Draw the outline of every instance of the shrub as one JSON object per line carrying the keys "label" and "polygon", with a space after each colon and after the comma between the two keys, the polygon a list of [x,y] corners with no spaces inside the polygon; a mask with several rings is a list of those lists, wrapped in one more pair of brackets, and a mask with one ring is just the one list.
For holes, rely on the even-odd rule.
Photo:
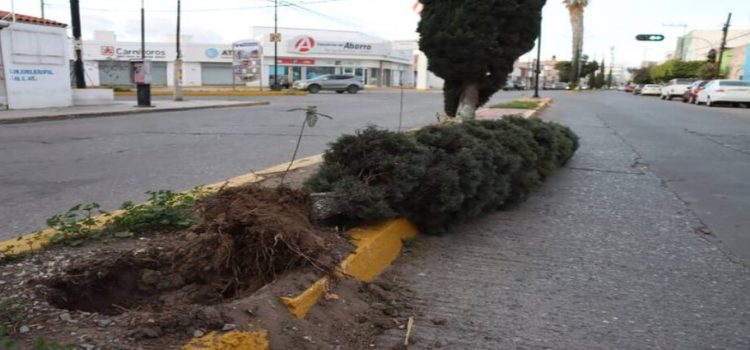
{"label": "shrub", "polygon": [[343,135],[324,153],[324,162],[315,175],[306,181],[305,189],[310,192],[332,192],[336,199],[333,210],[344,214],[341,220],[354,223],[391,218],[404,211],[406,196],[412,192],[422,178],[427,168],[429,153],[409,135],[396,133],[371,126],[352,135]]}
{"label": "shrub", "polygon": [[578,147],[578,140],[575,134],[564,126],[535,119],[509,117],[501,120],[487,121],[470,121],[459,124],[427,127],[413,134],[401,134],[370,127],[353,135],[343,136],[326,151],[321,169],[306,182],[306,190],[314,192],[332,192],[334,212],[340,213],[339,221],[344,224],[356,224],[366,221],[405,217],[415,222],[426,233],[439,233],[455,222],[465,221],[525,199],[536,186],[555,169],[565,164]]}

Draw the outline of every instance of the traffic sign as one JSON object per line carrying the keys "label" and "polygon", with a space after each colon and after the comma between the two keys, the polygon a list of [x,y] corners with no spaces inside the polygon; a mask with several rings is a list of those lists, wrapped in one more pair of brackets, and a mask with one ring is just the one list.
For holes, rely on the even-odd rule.
{"label": "traffic sign", "polygon": [[665,39],[664,35],[658,34],[640,34],[636,36],[636,40],[641,41],[662,41]]}
{"label": "traffic sign", "polygon": [[282,41],[281,34],[282,33],[270,33],[270,42],[274,43],[278,43]]}

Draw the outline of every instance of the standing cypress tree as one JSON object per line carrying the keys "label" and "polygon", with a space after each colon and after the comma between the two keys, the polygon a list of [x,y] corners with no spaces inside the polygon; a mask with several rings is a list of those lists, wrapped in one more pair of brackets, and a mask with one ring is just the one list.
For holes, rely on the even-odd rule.
{"label": "standing cypress tree", "polygon": [[542,9],[546,0],[420,0],[424,7],[418,29],[421,36],[419,43],[421,49],[429,59],[429,70],[444,79],[444,108],[447,116],[473,120],[477,108],[489,101],[490,97],[504,85],[516,59],[533,48],[535,40],[539,34]]}

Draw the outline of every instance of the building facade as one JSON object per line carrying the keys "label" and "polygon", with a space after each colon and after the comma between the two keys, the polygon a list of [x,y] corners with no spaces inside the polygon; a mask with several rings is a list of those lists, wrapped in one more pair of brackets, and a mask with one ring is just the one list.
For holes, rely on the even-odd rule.
{"label": "building facade", "polygon": [[0,109],[18,109],[60,107],[70,106],[73,102],[73,94],[71,86],[69,58],[67,47],[66,25],[54,21],[18,14],[13,15],[0,10],[0,72]]}
{"label": "building facade", "polygon": [[263,84],[268,85],[276,74],[281,80],[290,82],[303,79],[309,79],[322,74],[345,74],[357,76],[368,86],[398,86],[402,83],[407,86],[413,86],[414,82],[412,66],[413,50],[396,47],[390,41],[360,32],[295,28],[278,28],[282,40],[278,44],[278,65],[274,74],[274,43],[269,39],[274,31],[274,27],[256,26],[251,29],[251,38],[259,41],[263,49],[263,71],[268,73],[263,75]]}
{"label": "building facade", "polygon": [[[274,43],[270,42],[271,27],[252,27],[250,35],[237,39],[254,39],[259,41],[262,47],[261,72],[261,84],[268,87],[274,80],[276,74],[282,83],[309,78],[324,74],[349,74],[360,76],[367,86],[398,86],[403,80],[406,85],[413,85],[412,64],[412,51],[394,49],[389,41],[357,32],[286,28],[279,28],[282,40],[278,44],[278,65],[274,74]],[[141,42],[120,42],[113,31],[95,31],[93,40],[83,41],[84,66],[87,83],[93,86],[119,86],[130,85],[130,61],[141,58]],[[182,82],[183,86],[225,86],[244,83],[234,79],[232,43],[195,43],[187,36],[180,39],[183,63]],[[146,42],[145,57],[152,62],[152,85],[173,86],[174,62],[176,55],[175,42]]]}
{"label": "building facade", "polygon": [[[677,46],[673,58],[685,61],[698,61],[706,59],[710,50],[713,49],[718,52],[720,48],[723,34],[722,30],[693,30],[678,39]],[[750,30],[729,30],[727,36],[726,48],[733,48],[747,45],[750,41]]]}

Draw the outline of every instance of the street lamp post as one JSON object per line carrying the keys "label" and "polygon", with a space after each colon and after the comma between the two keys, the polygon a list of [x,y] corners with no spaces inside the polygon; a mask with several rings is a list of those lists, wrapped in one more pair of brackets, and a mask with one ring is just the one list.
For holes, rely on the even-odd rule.
{"label": "street lamp post", "polygon": [[174,101],[182,101],[183,97],[181,85],[182,71],[182,59],[180,42],[181,38],[180,39],[181,33],[180,29],[181,19],[181,0],[177,0],[176,43],[176,58],[174,64],[173,80],[174,82],[174,92],[173,97]]}
{"label": "street lamp post", "polygon": [[274,0],[274,83],[271,89],[275,91],[281,90],[278,79],[278,36],[278,0]]}
{"label": "street lamp post", "polygon": [[539,98],[539,79],[541,71],[541,64],[540,60],[541,56],[542,34],[542,21],[540,17],[539,33],[537,47],[537,58],[535,70],[535,85],[534,98]]}

